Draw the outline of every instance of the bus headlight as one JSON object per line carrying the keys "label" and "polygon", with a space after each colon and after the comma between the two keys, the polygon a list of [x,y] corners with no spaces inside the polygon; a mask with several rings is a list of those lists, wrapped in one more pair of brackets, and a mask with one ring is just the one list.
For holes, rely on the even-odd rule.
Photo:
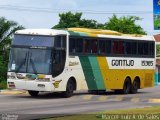
{"label": "bus headlight", "polygon": [[37,78],[37,81],[42,82],[50,82],[50,78]]}

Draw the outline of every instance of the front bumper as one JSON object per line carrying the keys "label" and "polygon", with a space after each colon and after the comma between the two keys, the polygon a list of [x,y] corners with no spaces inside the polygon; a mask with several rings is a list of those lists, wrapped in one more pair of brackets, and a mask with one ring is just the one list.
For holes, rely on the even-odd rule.
{"label": "front bumper", "polygon": [[[55,91],[54,85],[50,82],[40,82],[36,81],[22,80],[15,80],[9,79],[7,80],[8,88],[13,88],[22,90],[26,90],[41,91],[46,91],[50,92],[51,91]],[[12,85],[9,84],[12,83]]]}

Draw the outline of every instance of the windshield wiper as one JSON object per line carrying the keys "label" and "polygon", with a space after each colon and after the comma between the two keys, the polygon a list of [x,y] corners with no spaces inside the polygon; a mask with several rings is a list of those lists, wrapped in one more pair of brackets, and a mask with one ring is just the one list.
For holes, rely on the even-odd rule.
{"label": "windshield wiper", "polygon": [[27,57],[27,52],[26,55],[24,59],[19,66],[16,71],[17,72],[19,72],[20,69],[23,65],[24,64],[26,63]]}
{"label": "windshield wiper", "polygon": [[37,71],[34,63],[32,59],[30,57],[30,62],[31,62],[34,73],[37,74]]}

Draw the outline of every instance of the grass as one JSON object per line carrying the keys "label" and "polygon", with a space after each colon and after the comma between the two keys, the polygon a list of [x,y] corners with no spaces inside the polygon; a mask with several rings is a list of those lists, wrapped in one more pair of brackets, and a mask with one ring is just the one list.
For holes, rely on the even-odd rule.
{"label": "grass", "polygon": [[7,81],[1,81],[0,84],[0,90],[8,88],[7,87]]}
{"label": "grass", "polygon": [[90,114],[77,115],[57,117],[53,118],[43,119],[44,120],[104,120],[102,119],[107,120],[148,120],[146,119],[151,120],[149,119],[156,120],[160,120],[160,106],[158,107],[154,107],[140,108],[134,109],[120,110],[106,111],[98,113]]}

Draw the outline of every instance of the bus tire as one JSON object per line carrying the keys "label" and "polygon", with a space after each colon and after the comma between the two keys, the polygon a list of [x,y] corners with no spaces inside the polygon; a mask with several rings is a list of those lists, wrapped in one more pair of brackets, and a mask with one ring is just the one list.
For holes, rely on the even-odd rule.
{"label": "bus tire", "polygon": [[88,90],[88,93],[91,94],[95,94],[96,93],[95,90]]}
{"label": "bus tire", "polygon": [[122,92],[122,90],[116,90],[118,89],[114,90],[115,94],[121,94]]}
{"label": "bus tire", "polygon": [[129,94],[131,90],[131,82],[129,78],[126,78],[125,82],[124,83],[122,91],[121,89],[122,94]]}
{"label": "bus tire", "polygon": [[131,94],[136,94],[138,91],[139,86],[139,82],[136,80],[134,80],[132,85],[131,88]]}
{"label": "bus tire", "polygon": [[29,90],[28,92],[30,96],[35,97],[37,97],[39,92],[40,91],[33,91]]}
{"label": "bus tire", "polygon": [[66,87],[66,91],[62,93],[63,97],[67,98],[72,96],[73,94],[73,90],[74,92],[75,85],[72,79],[69,79],[69,80]]}

